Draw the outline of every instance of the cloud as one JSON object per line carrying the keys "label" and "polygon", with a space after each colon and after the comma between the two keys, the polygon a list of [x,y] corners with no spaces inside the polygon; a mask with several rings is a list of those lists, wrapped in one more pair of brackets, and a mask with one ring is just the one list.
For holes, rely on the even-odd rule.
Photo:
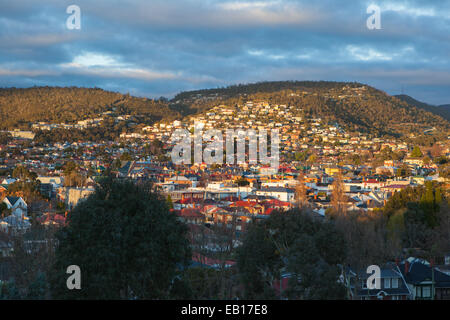
{"label": "cloud", "polygon": [[82,54],[75,57],[72,63],[66,65],[68,66],[77,67],[94,67],[98,66],[105,67],[117,67],[124,66],[124,64],[118,62],[114,57],[99,53],[87,52]]}
{"label": "cloud", "polygon": [[427,5],[423,6],[424,5],[419,5],[414,6],[411,2],[406,1],[402,2],[395,2],[389,1],[391,2],[384,1],[380,7],[383,12],[393,12],[397,14],[410,16],[415,17],[440,17],[446,19],[448,19],[450,15],[449,11],[447,10],[442,11],[432,6]]}
{"label": "cloud", "polygon": [[27,77],[48,76],[52,76],[59,75],[57,74],[59,73],[48,70],[24,70],[16,69],[14,70],[2,68],[0,66],[0,76],[20,76]]}
{"label": "cloud", "polygon": [[[66,30],[65,23],[67,18],[66,7],[74,3],[64,0],[18,0],[2,4],[0,15],[0,83],[5,86],[62,85],[95,86],[149,96],[172,95],[182,90],[196,89],[265,80],[339,80],[358,81],[374,85],[388,92],[397,93],[402,86],[411,86],[416,91],[409,94],[417,98],[426,98],[428,103],[450,103],[450,87],[446,74],[450,74],[450,2],[417,0],[354,1],[258,0],[254,1],[218,0],[129,0],[125,2],[117,0],[75,1],[81,9],[81,30]],[[366,7],[372,3],[380,5],[382,30],[370,30],[366,29]]]}
{"label": "cloud", "polygon": [[66,73],[82,75],[88,75],[93,77],[110,78],[129,78],[147,81],[162,80],[160,79],[169,80],[176,79],[178,76],[170,72],[162,72],[145,69],[131,68],[117,68],[101,67],[85,68],[81,66],[67,66]]}

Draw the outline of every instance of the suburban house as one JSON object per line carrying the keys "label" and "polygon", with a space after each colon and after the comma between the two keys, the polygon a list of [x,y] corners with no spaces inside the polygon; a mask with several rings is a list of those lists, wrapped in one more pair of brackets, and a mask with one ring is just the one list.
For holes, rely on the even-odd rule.
{"label": "suburban house", "polygon": [[272,197],[279,200],[287,202],[293,202],[295,194],[294,190],[288,188],[278,187],[267,187],[262,189],[254,191],[256,192],[254,193],[259,196],[267,196]]}
{"label": "suburban house", "polygon": [[415,300],[446,300],[450,299],[450,276],[440,271],[435,267],[431,267],[430,263],[424,260],[416,258],[409,258],[400,264],[400,269],[412,293],[412,298]]}
{"label": "suburban house", "polygon": [[204,223],[205,221],[205,215],[201,214],[199,210],[192,208],[184,208],[180,210],[171,210],[177,215],[179,220],[184,222],[187,223],[197,224],[199,225]]}
{"label": "suburban house", "polygon": [[14,215],[18,218],[26,217],[27,215],[27,205],[25,201],[20,197],[7,196],[3,199],[3,203],[7,204],[7,209],[11,210],[12,215]]}
{"label": "suburban house", "polygon": [[90,194],[94,193],[95,189],[93,188],[65,188],[65,195],[64,199],[67,206],[70,209],[74,208],[79,202],[79,201],[87,198]]}
{"label": "suburban house", "polygon": [[362,270],[356,273],[350,269],[346,270],[347,286],[349,295],[352,300],[408,300],[411,296],[411,292],[398,266],[392,263],[380,268],[380,288],[369,289],[367,285],[367,281],[371,274],[366,273],[366,270]]}
{"label": "suburban house", "polygon": [[24,232],[30,228],[31,224],[28,217],[25,216],[19,217],[13,214],[11,214],[0,221],[0,230],[3,231],[7,232],[11,231],[20,233]]}

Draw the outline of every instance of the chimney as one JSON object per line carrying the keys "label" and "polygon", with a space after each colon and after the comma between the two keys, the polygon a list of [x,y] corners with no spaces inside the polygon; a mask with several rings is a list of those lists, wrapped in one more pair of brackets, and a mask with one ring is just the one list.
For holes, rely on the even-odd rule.
{"label": "chimney", "polygon": [[405,263],[405,272],[404,272],[406,276],[409,272],[409,261],[406,260]]}
{"label": "chimney", "polygon": [[397,268],[399,265],[399,260],[400,259],[396,258],[395,261]]}

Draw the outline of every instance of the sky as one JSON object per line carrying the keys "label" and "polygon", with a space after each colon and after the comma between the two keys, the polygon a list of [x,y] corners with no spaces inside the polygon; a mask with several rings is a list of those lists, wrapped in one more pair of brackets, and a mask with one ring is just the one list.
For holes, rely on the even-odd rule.
{"label": "sky", "polygon": [[[450,104],[450,0],[429,1],[425,0],[376,0],[368,1],[348,0],[298,1],[290,0],[223,1],[211,0],[69,0],[0,0],[0,87],[63,86],[99,87],[108,90],[155,98],[162,96],[170,98],[181,91],[228,86],[232,84],[279,80],[310,80],[355,81],[371,85],[392,95],[404,93],[430,104]],[[371,4],[380,7],[380,29],[368,29],[367,24],[374,12],[366,10]],[[66,22],[76,22],[66,10],[71,4],[80,7],[80,29],[69,29]]]}

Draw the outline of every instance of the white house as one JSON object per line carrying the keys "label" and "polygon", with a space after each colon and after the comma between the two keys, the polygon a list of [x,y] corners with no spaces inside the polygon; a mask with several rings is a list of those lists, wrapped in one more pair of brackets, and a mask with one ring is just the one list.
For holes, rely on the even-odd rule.
{"label": "white house", "polygon": [[12,215],[16,216],[18,218],[27,217],[27,205],[25,201],[20,197],[6,196],[3,201],[7,206],[7,208],[11,210]]}
{"label": "white house", "polygon": [[1,183],[1,184],[6,185],[12,184],[13,183],[17,181],[16,179],[12,178],[5,178],[7,179],[3,179]]}
{"label": "white house", "polygon": [[267,187],[260,190],[256,190],[256,195],[261,196],[269,196],[277,199],[283,201],[290,202],[294,201],[294,198],[295,192],[291,189],[280,187]]}
{"label": "white house", "polygon": [[43,184],[52,184],[53,188],[55,188],[59,187],[63,185],[63,178],[58,176],[52,177],[40,176],[36,178]]}

